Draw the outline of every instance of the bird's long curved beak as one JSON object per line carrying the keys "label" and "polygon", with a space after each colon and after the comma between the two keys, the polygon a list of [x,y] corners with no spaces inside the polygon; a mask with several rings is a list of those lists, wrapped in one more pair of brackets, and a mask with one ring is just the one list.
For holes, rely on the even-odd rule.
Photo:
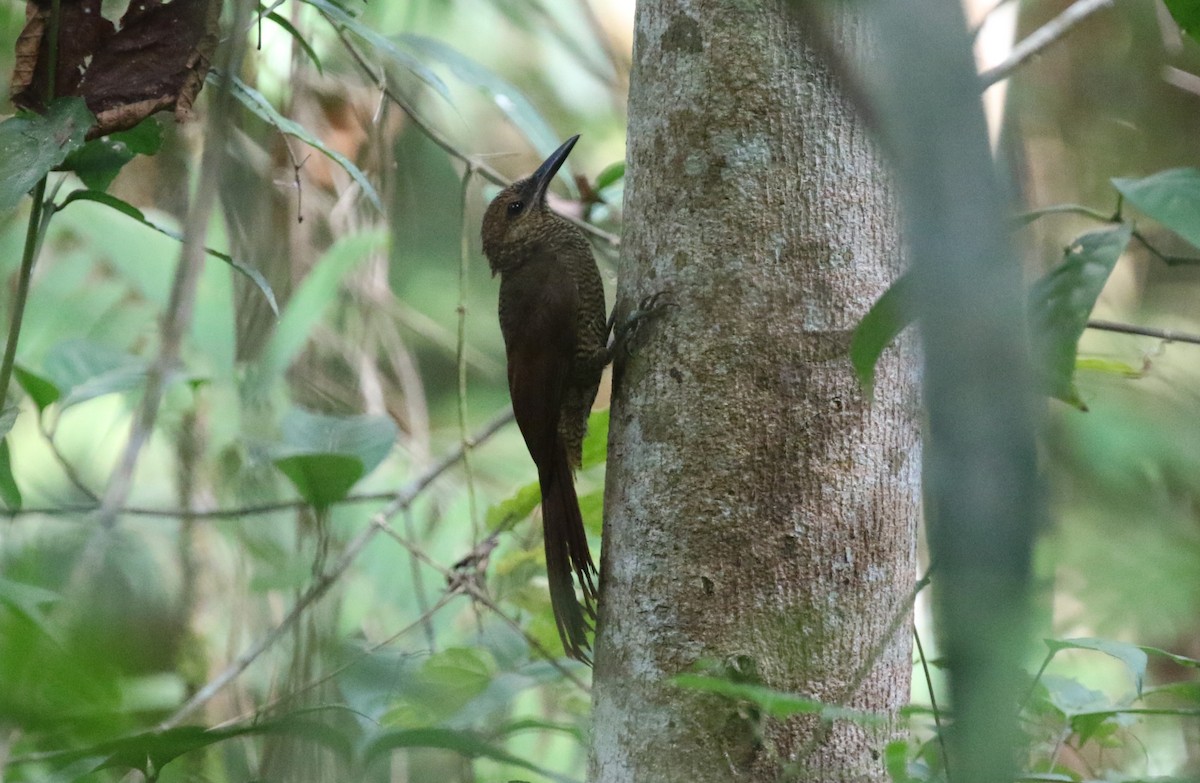
{"label": "bird's long curved beak", "polygon": [[545,195],[550,184],[570,153],[573,147],[579,138],[578,133],[568,139],[547,158],[530,177],[534,185],[534,203],[540,204],[544,203]]}

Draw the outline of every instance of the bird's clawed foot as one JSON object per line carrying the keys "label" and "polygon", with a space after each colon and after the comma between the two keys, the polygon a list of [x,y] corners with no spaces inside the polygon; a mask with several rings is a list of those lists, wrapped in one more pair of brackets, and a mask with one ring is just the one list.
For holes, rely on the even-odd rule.
{"label": "bird's clawed foot", "polygon": [[637,307],[627,315],[617,328],[615,338],[616,348],[622,350],[627,355],[632,354],[631,343],[641,325],[662,315],[667,309],[678,306],[670,300],[670,291],[662,290],[646,296],[640,300]]}

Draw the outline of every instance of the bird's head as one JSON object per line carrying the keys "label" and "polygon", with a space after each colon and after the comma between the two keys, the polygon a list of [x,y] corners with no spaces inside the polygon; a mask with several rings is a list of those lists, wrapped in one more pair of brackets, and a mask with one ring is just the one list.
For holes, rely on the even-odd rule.
{"label": "bird's head", "polygon": [[546,195],[549,185],[568,156],[579,137],[575,135],[568,139],[545,160],[532,175],[505,188],[492,200],[485,213],[482,225],[482,245],[493,275],[515,267],[545,238],[549,225],[560,219],[551,212],[546,203]]}

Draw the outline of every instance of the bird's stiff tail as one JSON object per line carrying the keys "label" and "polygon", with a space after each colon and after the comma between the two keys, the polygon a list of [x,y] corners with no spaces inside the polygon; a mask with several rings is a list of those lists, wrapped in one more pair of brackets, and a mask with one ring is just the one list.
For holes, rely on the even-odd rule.
{"label": "bird's stiff tail", "polygon": [[[593,629],[596,613],[598,575],[590,554],[586,533],[565,448],[560,441],[552,466],[540,476],[547,574],[552,607],[561,641],[568,656],[590,664],[590,645],[587,634]],[[582,606],[576,597],[574,577],[578,579],[584,600]]]}

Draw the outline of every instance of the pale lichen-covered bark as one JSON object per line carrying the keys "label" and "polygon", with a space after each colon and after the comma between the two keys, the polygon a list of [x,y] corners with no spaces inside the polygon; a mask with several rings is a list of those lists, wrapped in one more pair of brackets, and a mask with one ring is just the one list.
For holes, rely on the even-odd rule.
{"label": "pale lichen-covered bark", "polygon": [[[637,9],[620,300],[626,307],[647,293],[668,288],[676,307],[640,333],[636,355],[618,370],[610,434],[600,625],[596,653],[592,782],[742,780],[883,780],[881,753],[893,731],[838,721],[825,728],[809,717],[765,724],[764,730],[727,700],[677,688],[668,680],[702,661],[714,662],[774,688],[890,715],[907,701],[911,665],[906,609],[914,579],[919,468],[915,374],[911,357],[892,350],[880,364],[874,402],[865,399],[852,374],[846,347],[856,322],[899,271],[900,243],[886,179],[863,127],[780,3],[724,0],[642,0]],[[838,44],[859,57],[867,41],[850,22],[840,25]]]}

